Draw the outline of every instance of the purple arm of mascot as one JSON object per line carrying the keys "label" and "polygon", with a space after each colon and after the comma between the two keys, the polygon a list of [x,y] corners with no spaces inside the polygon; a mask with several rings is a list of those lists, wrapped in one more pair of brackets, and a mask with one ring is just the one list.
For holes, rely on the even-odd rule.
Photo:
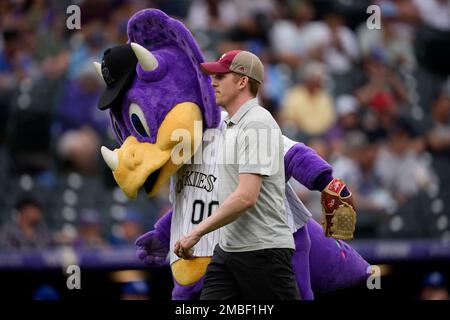
{"label": "purple arm of mascot", "polygon": [[[102,154],[119,186],[128,197],[134,198],[142,186],[151,198],[183,164],[174,162],[170,155],[178,142],[171,139],[175,129],[183,129],[201,140],[204,130],[218,127],[220,120],[220,108],[216,105],[210,77],[202,72],[199,67],[204,58],[195,40],[187,28],[180,22],[155,9],[146,9],[135,14],[128,23],[129,44],[105,52],[102,64],[96,64],[96,69],[107,85],[99,103],[100,110],[109,109],[114,130],[121,147],[112,151],[102,146]],[[302,298],[308,300],[314,299],[314,292],[326,292],[353,286],[368,278],[366,271],[369,264],[346,242],[325,236],[322,226],[310,218],[307,223],[294,233],[296,248],[292,263]],[[309,189],[323,192],[333,179],[331,166],[321,158],[310,148],[301,143],[294,143],[285,154],[286,181],[293,177]],[[165,265],[170,245],[170,233],[173,212],[169,210],[156,224],[154,229],[139,237],[136,242],[138,258],[150,265]],[[192,283],[183,285],[174,280],[173,299],[197,299],[201,290],[203,279],[202,275]],[[191,155],[198,149],[195,138],[189,145]],[[345,185],[340,195],[344,197],[352,197]],[[193,125],[200,120],[203,128]]]}

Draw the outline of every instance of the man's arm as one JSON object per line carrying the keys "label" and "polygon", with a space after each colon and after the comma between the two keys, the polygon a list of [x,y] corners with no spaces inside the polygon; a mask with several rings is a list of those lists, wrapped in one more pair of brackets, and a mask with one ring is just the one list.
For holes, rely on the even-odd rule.
{"label": "man's arm", "polygon": [[262,183],[262,176],[257,174],[243,173],[239,175],[239,183],[237,188],[234,192],[230,194],[213,214],[198,225],[187,235],[178,240],[174,248],[174,252],[180,257],[186,259],[193,258],[191,249],[200,239],[204,235],[230,223],[238,218],[247,210],[251,208],[255,205],[259,195]]}

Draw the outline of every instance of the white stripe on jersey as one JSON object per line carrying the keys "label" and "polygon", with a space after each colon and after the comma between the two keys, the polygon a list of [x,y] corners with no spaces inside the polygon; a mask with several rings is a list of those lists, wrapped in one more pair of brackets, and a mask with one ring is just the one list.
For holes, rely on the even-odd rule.
{"label": "white stripe on jersey", "polygon": [[[169,198],[173,206],[173,212],[171,225],[170,252],[170,264],[176,261],[180,258],[174,254],[172,249],[177,241],[183,236],[189,233],[196,225],[207,217],[209,212],[212,213],[218,208],[218,192],[219,182],[217,160],[217,156],[221,141],[221,136],[216,133],[211,141],[203,141],[202,144],[203,151],[208,149],[208,152],[204,152],[202,164],[186,164],[171,177],[170,184],[170,193]],[[286,184],[286,197],[285,201],[286,209],[286,218],[292,232],[294,232],[303,226],[311,216],[311,214],[302,203],[289,183]],[[220,228],[203,236],[200,240],[194,247],[194,256],[212,256],[215,245],[219,242],[220,232]],[[284,137],[284,155],[296,142]],[[222,118],[220,124],[220,130],[224,129],[223,119],[227,114],[222,111]],[[206,185],[203,183],[205,179],[209,182]],[[213,188],[209,191],[211,184]]]}

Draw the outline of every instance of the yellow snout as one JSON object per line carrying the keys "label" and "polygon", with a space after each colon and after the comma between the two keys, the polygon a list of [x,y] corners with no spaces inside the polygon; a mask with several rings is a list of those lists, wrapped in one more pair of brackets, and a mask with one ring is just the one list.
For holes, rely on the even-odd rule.
{"label": "yellow snout", "polygon": [[100,148],[104,159],[113,172],[114,177],[119,186],[128,197],[136,198],[139,188],[145,185],[146,191],[150,197],[154,196],[163,184],[184,164],[189,160],[201,144],[202,138],[202,117],[200,109],[195,103],[185,102],[175,106],[166,116],[158,131],[156,143],[139,142],[134,136],[129,136],[120,148],[112,151],[104,147]]}

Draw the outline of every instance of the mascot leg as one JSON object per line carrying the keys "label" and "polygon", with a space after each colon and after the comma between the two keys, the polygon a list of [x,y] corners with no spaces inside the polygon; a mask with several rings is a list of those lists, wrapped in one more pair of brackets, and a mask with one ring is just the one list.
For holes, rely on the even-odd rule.
{"label": "mascot leg", "polygon": [[297,283],[300,293],[302,300],[313,300],[314,296],[313,292],[311,288],[310,271],[310,263],[309,259],[311,244],[310,238],[307,225],[294,232],[294,239],[296,248],[292,260],[292,264],[294,273],[296,277]]}
{"label": "mascot leg", "polygon": [[204,277],[203,275],[200,279],[192,284],[188,285],[183,285],[179,284],[174,278],[174,288],[172,292],[172,300],[199,300],[201,292],[203,285]]}
{"label": "mascot leg", "polygon": [[312,288],[314,292],[327,292],[342,289],[356,285],[364,281],[368,278],[367,268],[369,267],[369,263],[362,258],[353,248],[343,241],[334,239],[329,237],[325,237],[322,227],[314,219],[310,219],[307,224],[309,235],[311,242],[311,248],[309,258]]}

